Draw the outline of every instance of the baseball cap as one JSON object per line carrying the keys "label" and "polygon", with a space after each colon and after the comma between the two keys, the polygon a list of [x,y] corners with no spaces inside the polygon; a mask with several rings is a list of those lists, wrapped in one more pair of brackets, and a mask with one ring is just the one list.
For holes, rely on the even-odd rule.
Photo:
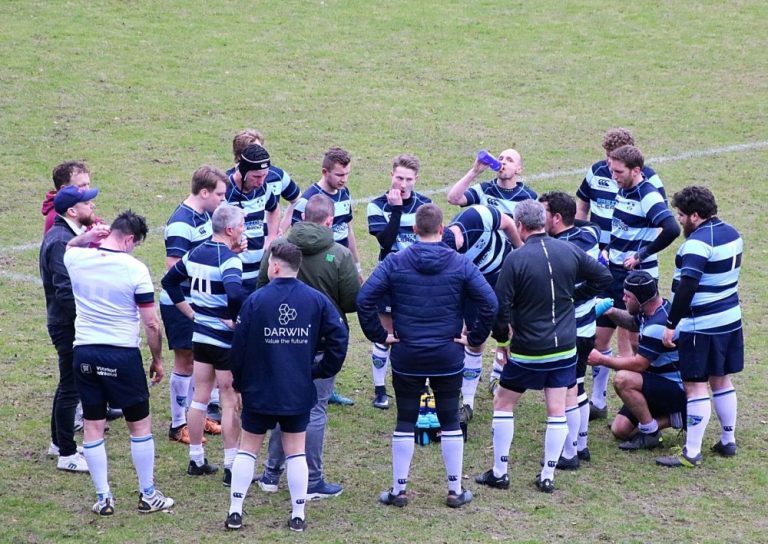
{"label": "baseball cap", "polygon": [[64,186],[56,194],[54,200],[54,207],[57,214],[64,214],[70,208],[81,202],[86,202],[92,200],[99,194],[99,190],[95,188],[82,190],[74,186]]}
{"label": "baseball cap", "polygon": [[270,157],[268,152],[261,146],[257,144],[251,144],[242,152],[240,160],[238,164],[238,169],[244,178],[248,171],[256,170],[267,170],[270,166]]}
{"label": "baseball cap", "polygon": [[623,288],[634,295],[640,304],[643,304],[654,298],[658,292],[656,281],[647,271],[631,271],[624,281]]}

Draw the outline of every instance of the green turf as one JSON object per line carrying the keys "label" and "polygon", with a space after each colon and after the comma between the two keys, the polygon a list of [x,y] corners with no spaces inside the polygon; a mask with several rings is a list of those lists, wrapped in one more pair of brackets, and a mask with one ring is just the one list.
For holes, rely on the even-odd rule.
{"label": "green turf", "polygon": [[[287,490],[268,496],[252,488],[243,534],[227,535],[222,529],[229,495],[217,478],[192,480],[185,475],[187,449],[165,440],[168,418],[167,381],[152,391],[158,486],[179,503],[172,513],[140,517],[135,511],[135,484],[124,423],[116,422],[107,439],[117,516],[102,521],[89,512],[94,493],[88,476],[59,473],[45,456],[51,395],[56,383],[55,354],[47,339],[41,288],[27,279],[37,276],[36,248],[43,226],[38,210],[56,162],[78,158],[91,164],[93,184],[103,191],[96,201],[98,214],[108,219],[129,205],[158,229],[187,192],[192,171],[203,162],[229,167],[231,136],[250,125],[264,130],[273,160],[305,187],[319,178],[322,153],[333,144],[349,148],[354,158],[350,187],[356,199],[384,192],[392,156],[407,151],[422,158],[420,190],[445,190],[469,168],[473,152],[484,147],[497,152],[513,144],[522,152],[528,176],[584,168],[601,157],[600,139],[607,127],[627,125],[648,157],[670,157],[732,145],[764,143],[760,148],[654,163],[670,193],[690,183],[705,183],[717,193],[722,217],[742,231],[746,245],[741,291],[747,338],[747,368],[735,381],[739,391],[739,456],[725,461],[705,453],[705,465],[696,471],[658,470],[650,453],[619,453],[605,426],[593,424],[590,445],[595,461],[576,474],[558,474],[556,494],[544,497],[531,486],[543,448],[544,412],[539,394],[528,394],[518,410],[508,492],[481,489],[468,479],[476,501],[459,512],[445,508],[442,462],[437,447],[417,448],[411,479],[411,504],[403,510],[376,506],[375,495],[390,484],[389,439],[395,414],[372,409],[368,346],[353,317],[350,356],[339,378],[339,390],[358,402],[352,409],[332,407],[326,457],[327,478],[346,485],[342,497],[309,505],[307,541],[540,542],[763,541],[767,525],[765,439],[765,296],[768,277],[760,263],[768,250],[761,210],[768,192],[757,170],[768,160],[766,100],[768,93],[765,27],[768,9],[763,2],[640,2],[619,6],[598,2],[404,2],[301,1],[237,3],[48,1],[0,4],[0,167],[6,192],[0,206],[0,367],[5,393],[1,406],[3,477],[0,481],[1,541],[18,542],[186,542],[247,539],[296,540],[284,527],[289,511]],[[465,454],[465,473],[469,478],[490,464],[490,399],[481,391]],[[164,260],[161,233],[157,229],[136,253],[160,280]],[[378,247],[365,229],[365,205],[359,204],[354,225],[367,273],[373,266]],[[535,190],[575,190],[581,175],[552,175],[531,183]],[[662,253],[662,286],[669,286],[673,248]],[[717,422],[713,415],[704,447],[717,440]],[[219,461],[221,441],[209,441],[208,456]],[[433,197],[449,211],[442,192]],[[665,441],[675,443],[676,435],[666,430]]]}

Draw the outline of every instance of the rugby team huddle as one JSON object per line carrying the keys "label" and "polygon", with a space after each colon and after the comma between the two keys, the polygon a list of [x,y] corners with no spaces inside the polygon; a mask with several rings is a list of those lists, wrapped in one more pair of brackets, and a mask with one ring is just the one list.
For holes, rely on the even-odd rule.
{"label": "rugby team huddle", "polygon": [[[611,369],[615,391],[624,404],[610,426],[622,449],[652,449],[663,445],[662,428],[685,429],[685,448],[655,460],[661,466],[694,468],[702,463],[702,443],[713,405],[723,432],[711,451],[723,456],[735,456],[736,393],[730,375],[743,369],[743,341],[738,286],[743,244],[738,231],[718,218],[715,198],[705,186],[690,185],[672,195],[670,211],[661,179],[647,166],[628,129],[616,128],[603,136],[606,158],[591,166],[574,197],[560,190],[538,195],[521,181],[523,159],[515,149],[504,150],[494,163],[495,179],[475,183],[490,166],[479,159],[448,191],[448,202],[462,208],[449,222],[428,197],[415,191],[420,165],[416,157],[404,153],[393,160],[390,189],[367,205],[368,232],[379,242],[379,262],[365,281],[352,225],[353,209],[347,183],[353,159],[345,149],[331,148],[324,154],[320,180],[303,192],[287,172],[273,165],[261,132],[248,128],[233,137],[234,167],[225,172],[207,165],[194,171],[190,195],[174,210],[165,228],[166,269],[159,309],[174,361],[170,379],[170,439],[189,445],[188,475],[203,476],[219,472],[205,455],[205,433],[223,435],[223,483],[231,489],[225,528],[242,528],[244,499],[253,481],[268,493],[277,491],[281,473],[286,471],[292,506],[288,527],[295,532],[305,530],[305,501],[338,496],[344,488],[323,478],[323,447],[329,401],[352,404],[335,391],[335,378],[346,357],[349,334],[346,313],[357,312],[363,332],[372,343],[373,407],[386,410],[390,404],[385,382],[390,365],[398,417],[392,437],[392,486],[379,495],[379,503],[401,507],[408,503],[407,487],[422,392],[432,389],[448,486],[447,506],[459,508],[474,498],[461,482],[466,428],[472,418],[486,340],[490,334],[498,344],[487,380],[493,397],[493,467],[474,478],[478,485],[508,489],[508,456],[514,434],[514,409],[526,389],[544,390],[547,415],[543,462],[533,484],[542,492],[553,493],[555,469],[574,470],[592,457],[587,446],[589,420],[607,417],[606,393]],[[109,408],[121,408],[130,432],[131,451],[139,482],[139,512],[167,511],[175,502],[154,487],[154,447],[149,410],[149,391],[139,348],[141,322],[152,358],[149,375],[152,385],[164,377],[161,328],[154,305],[154,287],[147,267],[130,254],[149,232],[143,217],[129,210],[120,214],[109,227],[95,217],[88,168],[81,162],[66,162],[54,168],[54,188],[42,206],[47,228],[40,255],[50,337],[59,355],[60,378],[52,409],[52,449],[62,470],[90,472],[98,496],[92,510],[101,516],[113,515],[116,504],[108,483],[104,433]],[[671,302],[660,295],[658,255],[680,235],[680,226],[686,238],[676,255]],[[74,442],[74,415],[79,396],[84,420],[83,452]],[[256,461],[268,429],[271,435],[263,472],[254,477]],[[588,365],[592,366],[593,386],[590,400],[583,385]],[[612,333],[618,328],[617,354],[611,350]],[[281,216],[280,199],[289,203]]]}

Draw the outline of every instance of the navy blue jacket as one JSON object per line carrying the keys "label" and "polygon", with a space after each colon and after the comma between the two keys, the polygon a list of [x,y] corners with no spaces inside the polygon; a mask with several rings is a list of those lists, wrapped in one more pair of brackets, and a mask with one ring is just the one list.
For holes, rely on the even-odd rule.
{"label": "navy blue jacket", "polygon": [[379,322],[376,303],[385,295],[391,299],[394,334],[400,341],[392,345],[390,360],[394,371],[407,375],[430,376],[452,375],[463,369],[464,347],[453,340],[461,335],[465,306],[471,301],[478,309],[478,319],[471,327],[468,339],[471,346],[480,346],[489,335],[495,316],[498,304],[493,290],[475,265],[443,243],[427,243],[419,241],[402,251],[388,255],[377,267],[362,287],[357,300],[359,322],[367,338],[373,342],[384,343],[388,333]]}
{"label": "navy blue jacket", "polygon": [[[312,379],[332,377],[340,370],[346,354],[349,336],[346,326],[333,304],[325,295],[294,278],[275,278],[269,284],[250,295],[242,307],[237,322],[230,354],[234,388],[242,394],[243,409],[263,414],[294,415],[308,413],[318,400]],[[316,363],[314,359],[320,339],[324,339],[324,357]]]}

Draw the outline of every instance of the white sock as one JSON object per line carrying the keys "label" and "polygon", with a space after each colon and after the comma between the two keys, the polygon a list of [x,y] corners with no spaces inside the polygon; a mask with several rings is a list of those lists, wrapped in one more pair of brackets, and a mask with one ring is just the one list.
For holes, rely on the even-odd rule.
{"label": "white sock", "polygon": [[389,357],[389,347],[374,342],[372,350],[372,373],[374,386],[384,386],[386,377]]}
{"label": "white sock", "polygon": [[414,433],[403,432],[395,431],[392,436],[392,457],[393,479],[392,493],[395,495],[406,489],[410,467],[415,447]]}
{"label": "white sock", "polygon": [[578,396],[580,416],[580,422],[577,447],[577,451],[582,451],[588,447],[589,421],[589,411],[590,413],[589,405],[586,394]]}
{"label": "white sock", "polygon": [[220,396],[219,389],[218,387],[214,387],[211,392],[211,394],[209,400],[209,404],[221,405],[220,404]]}
{"label": "white sock", "polygon": [[83,442],[84,456],[86,460],[93,483],[100,500],[109,496],[111,496],[110,487],[108,483],[108,464],[105,446],[103,438],[92,442]]}
{"label": "white sock", "polygon": [[238,448],[224,448],[224,468],[232,469],[233,464],[234,460],[238,452]]}
{"label": "white sock", "polygon": [[646,434],[654,434],[659,431],[657,419],[653,418],[648,424],[638,423],[638,429],[641,433]]}
{"label": "white sock", "polygon": [[494,456],[493,472],[495,477],[499,478],[507,474],[508,466],[508,457],[514,434],[514,417],[513,412],[509,411],[493,411],[492,428]]}
{"label": "white sock", "polygon": [[581,413],[578,405],[574,405],[574,406],[566,408],[566,416],[568,433],[563,447],[562,456],[565,458],[570,459],[577,454],[578,438],[581,420]]}
{"label": "white sock", "polygon": [[170,379],[170,398],[171,426],[175,428],[180,426],[186,424],[186,406],[188,399],[190,384],[192,377],[190,376],[182,375],[172,372]]}
{"label": "white sock", "polygon": [[242,514],[243,508],[243,502],[253,478],[256,460],[256,456],[243,450],[239,450],[232,465],[232,472],[229,513],[237,513]]}
{"label": "white sock", "polygon": [[501,376],[501,374],[503,370],[503,366],[497,363],[494,357],[494,360],[491,373],[490,374],[489,378],[499,380]]}
{"label": "white sock", "polygon": [[711,416],[711,406],[709,396],[702,396],[689,398],[687,402],[687,414],[686,451],[686,455],[690,458],[697,456],[701,450],[701,446],[708,422]]}
{"label": "white sock", "polygon": [[722,444],[735,443],[735,426],[737,414],[737,398],[735,390],[733,387],[712,392],[714,407],[722,429],[721,440]]}
{"label": "white sock", "polygon": [[464,365],[462,386],[461,391],[462,391],[463,403],[468,405],[474,409],[474,400],[476,391],[482,371],[482,353],[475,353],[465,349],[464,354]]}
{"label": "white sock", "polygon": [[291,518],[298,517],[305,520],[305,504],[307,492],[308,480],[308,468],[305,454],[301,453],[286,457],[286,465],[287,479],[292,505],[292,511]]}
{"label": "white sock", "polygon": [[[607,403],[607,390],[610,373],[610,368],[602,366],[593,367],[593,378],[591,400],[592,404],[597,408],[601,409],[606,407]],[[603,355],[612,356],[612,350],[609,349],[601,352]]]}
{"label": "white sock", "polygon": [[130,440],[132,459],[138,478],[140,491],[145,495],[150,496],[154,494],[154,473],[155,451],[155,445],[152,434],[139,437],[131,435]]}
{"label": "white sock", "polygon": [[541,472],[541,480],[549,479],[554,481],[554,472],[564,444],[568,434],[568,428],[565,416],[553,416],[547,418],[547,423],[545,435],[544,452],[544,465]]}
{"label": "white sock", "polygon": [[203,466],[205,458],[204,448],[202,444],[189,444],[189,458],[198,466]]}
{"label": "white sock", "polygon": [[441,450],[447,474],[448,488],[449,492],[455,492],[457,495],[461,493],[462,484],[461,486],[464,443],[461,429],[453,431],[446,431],[441,434]]}

